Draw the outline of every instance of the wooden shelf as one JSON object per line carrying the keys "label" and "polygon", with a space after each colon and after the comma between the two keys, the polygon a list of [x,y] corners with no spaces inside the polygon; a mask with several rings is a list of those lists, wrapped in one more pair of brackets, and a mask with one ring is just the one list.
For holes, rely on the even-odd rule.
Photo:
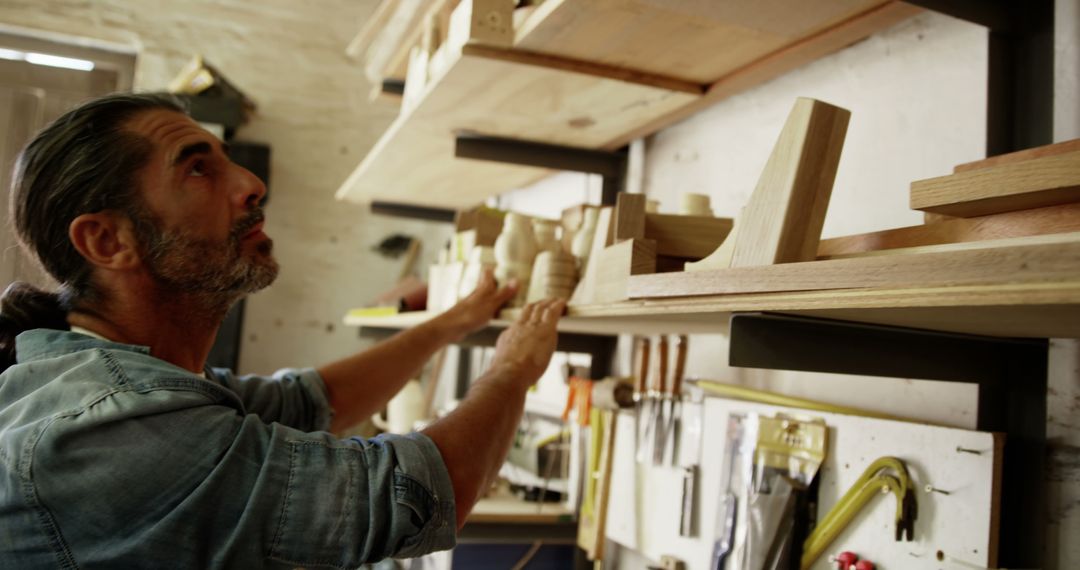
{"label": "wooden shelf", "polygon": [[440,75],[430,78],[417,102],[398,117],[336,193],[338,198],[364,204],[379,201],[453,209],[469,208],[496,194],[529,185],[551,173],[547,169],[454,158],[454,134],[469,133],[589,149],[612,150],[681,120],[708,105],[808,63],[918,13],[920,9],[888,0],[811,0],[811,6],[786,0],[745,3],[688,2],[674,10],[661,0],[547,0],[519,28],[513,50],[471,44],[450,55]]}
{"label": "wooden shelf", "polygon": [[757,2],[670,2],[666,0],[546,0],[517,28],[514,49],[603,64],[696,83],[705,87],[704,96],[638,130],[631,130],[612,144],[618,146],[661,129],[726,98],[808,64],[922,12],[920,8],[899,1],[879,0],[765,0]]}
{"label": "wooden shelf", "polygon": [[469,523],[541,524],[566,523],[571,525],[574,521],[575,513],[567,508],[564,503],[544,503],[528,502],[510,494],[499,494],[479,500],[467,519]]}
{"label": "wooden shelf", "polygon": [[464,47],[439,78],[433,78],[415,106],[400,115],[338,191],[337,198],[363,203],[375,200],[454,209],[468,208],[493,195],[528,184],[550,173],[544,169],[454,158],[454,141],[456,133],[471,133],[591,149],[604,148],[630,130],[637,129],[697,99],[702,91],[698,85],[543,56],[470,45]]}
{"label": "wooden shelf", "polygon": [[[732,312],[771,312],[940,331],[1005,337],[1080,338],[1080,280],[1066,282],[1005,285],[924,288],[858,289],[780,293],[725,295],[630,301],[610,304],[572,307],[560,323],[559,331],[592,334],[659,334],[674,333],[715,334],[726,333],[728,318]],[[408,328],[431,318],[433,314],[422,312],[413,314],[345,320],[346,325],[388,328]],[[501,319],[492,322],[492,327],[505,328],[518,310],[506,310]]]}

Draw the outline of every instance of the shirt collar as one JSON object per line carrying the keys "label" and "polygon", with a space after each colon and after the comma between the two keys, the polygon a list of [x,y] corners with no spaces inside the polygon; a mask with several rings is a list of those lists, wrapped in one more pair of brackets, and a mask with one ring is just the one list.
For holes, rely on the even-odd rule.
{"label": "shirt collar", "polygon": [[134,352],[149,355],[150,347],[112,342],[96,335],[73,331],[66,331],[50,329],[30,329],[16,336],[16,360],[20,363],[65,355],[76,351],[99,348]]}

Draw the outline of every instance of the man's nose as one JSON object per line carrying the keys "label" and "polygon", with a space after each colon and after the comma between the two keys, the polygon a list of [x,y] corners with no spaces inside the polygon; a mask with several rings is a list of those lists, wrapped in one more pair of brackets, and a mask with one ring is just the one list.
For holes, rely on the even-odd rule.
{"label": "man's nose", "polygon": [[261,205],[267,191],[265,184],[254,174],[245,168],[234,163],[233,165],[235,178],[234,197],[238,205],[249,209]]}

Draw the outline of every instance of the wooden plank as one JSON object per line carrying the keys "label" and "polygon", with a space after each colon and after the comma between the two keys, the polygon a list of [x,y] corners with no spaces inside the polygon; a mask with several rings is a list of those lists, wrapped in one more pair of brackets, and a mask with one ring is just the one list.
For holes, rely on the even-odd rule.
{"label": "wooden plank", "polygon": [[458,209],[470,207],[501,192],[529,184],[549,174],[548,170],[493,162],[454,159],[454,134],[464,132],[589,148],[599,147],[619,134],[692,101],[697,95],[660,88],[644,82],[627,81],[625,73],[614,71],[608,76],[592,74],[599,68],[590,66],[590,73],[547,67],[525,57],[505,57],[501,50],[466,46],[441,76],[433,77],[414,107],[400,115],[337,192],[337,197],[360,203],[376,200]]}
{"label": "wooden plank", "polygon": [[1066,153],[962,172],[946,176],[913,182],[911,186],[910,203],[913,209],[964,217],[971,217],[1080,201],[1080,150]]}
{"label": "wooden plank", "polygon": [[795,11],[790,0],[761,0],[752,2],[678,1],[664,0],[548,0],[516,31],[515,48],[571,58],[595,61],[614,66],[674,77],[702,84],[710,83],[799,39],[819,33],[868,10],[884,5],[887,0],[803,0]]}
{"label": "wooden plank", "polygon": [[817,254],[818,244],[850,116],[850,111],[812,99],[799,98],[788,117],[753,193],[741,216],[738,236],[735,242],[731,267],[745,267],[813,260]]}
{"label": "wooden plank", "polygon": [[636,139],[644,137],[685,119],[724,99],[748,90],[846,47],[882,30],[922,13],[923,9],[898,1],[894,1],[870,9],[832,27],[789,44],[714,81],[707,89],[703,97],[658,118],[637,129],[632,129],[605,144],[606,149],[617,149]]}
{"label": "wooden plank", "polygon": [[945,286],[958,285],[1080,280],[1080,241],[1075,240],[1065,243],[1015,246],[976,250],[862,257],[704,271],[633,276],[629,282],[630,298],[662,298],[686,296],[862,288],[874,287],[889,288]]}
{"label": "wooden plank", "polygon": [[921,225],[822,240],[818,249],[818,259],[824,259],[864,252],[952,243],[968,242],[1080,231],[1080,202],[1034,209],[1017,211],[972,218],[945,218],[941,221]]}
{"label": "wooden plank", "polygon": [[591,249],[582,271],[580,279],[567,305],[585,304],[591,303],[594,296],[594,291],[598,278],[597,261],[602,251],[611,243],[613,232],[613,207],[602,207],[599,213]]}
{"label": "wooden plank", "polygon": [[819,258],[819,260],[836,259],[845,259],[876,256],[893,256],[940,252],[963,251],[979,249],[987,249],[1016,246],[1066,244],[1080,241],[1080,232],[1068,232],[1070,233],[1027,236],[1023,237],[928,245],[899,248],[884,250],[874,250],[848,253]]}
{"label": "wooden plank", "polygon": [[613,238],[616,243],[630,239],[644,239],[646,223],[646,197],[642,194],[632,194],[620,192],[617,198],[614,214],[614,223]]}
{"label": "wooden plank", "polygon": [[656,241],[658,255],[679,257],[698,260],[707,256],[717,249],[732,230],[733,220],[729,218],[662,214],[646,214],[644,218],[644,238]]}
{"label": "wooden plank", "polygon": [[1027,160],[1071,152],[1080,151],[1080,138],[1067,141],[1033,148],[987,158],[982,160],[961,164],[954,167],[954,173],[964,172],[1019,162]]}
{"label": "wooden plank", "polygon": [[656,272],[656,245],[653,240],[631,239],[610,246],[602,250],[595,259],[589,263],[596,268],[596,281],[592,291],[592,296],[584,299],[583,302],[593,304],[611,303],[628,299],[628,279],[633,275],[644,275]]}

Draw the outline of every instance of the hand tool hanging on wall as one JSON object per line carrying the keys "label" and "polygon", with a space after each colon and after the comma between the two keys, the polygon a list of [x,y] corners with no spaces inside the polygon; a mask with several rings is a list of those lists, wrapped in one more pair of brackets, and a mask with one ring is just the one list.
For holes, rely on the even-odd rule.
{"label": "hand tool hanging on wall", "polygon": [[657,342],[656,364],[653,368],[654,373],[650,376],[650,380],[647,397],[649,402],[643,444],[637,449],[637,462],[642,463],[648,461],[652,456],[653,451],[657,445],[658,434],[659,430],[658,426],[662,421],[662,412],[661,397],[665,390],[667,372],[668,368],[668,345],[666,337],[660,336]]}
{"label": "hand tool hanging on wall", "polygon": [[807,570],[825,550],[853,520],[872,498],[882,492],[892,493],[896,498],[896,515],[895,540],[913,540],[914,523],[917,517],[917,506],[914,488],[904,463],[896,458],[887,456],[878,459],[872,463],[834,506],[819,522],[817,526],[803,544],[803,553],[800,566],[802,570]]}
{"label": "hand tool hanging on wall", "polygon": [[650,339],[646,337],[638,337],[636,341],[634,380],[634,392],[633,396],[636,408],[635,450],[641,450],[645,444],[645,430],[647,423],[647,417],[651,410],[647,396],[647,382],[649,371],[651,344]]}
{"label": "hand tool hanging on wall", "polygon": [[680,334],[675,341],[676,346],[675,369],[670,379],[665,404],[668,408],[666,420],[662,431],[661,444],[659,448],[654,454],[654,464],[663,464],[665,455],[670,451],[670,459],[669,464],[675,464],[675,436],[682,409],[682,383],[685,373],[685,369],[688,337]]}

